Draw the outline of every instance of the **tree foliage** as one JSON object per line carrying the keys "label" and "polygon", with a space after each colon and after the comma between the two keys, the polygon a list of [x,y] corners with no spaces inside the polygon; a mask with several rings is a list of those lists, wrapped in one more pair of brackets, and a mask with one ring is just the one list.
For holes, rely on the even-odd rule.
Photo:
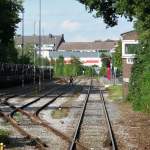
{"label": "tree foliage", "polygon": [[58,56],[60,57],[54,61],[55,60],[51,59],[51,64],[53,64],[55,76],[78,76],[83,75],[87,76],[96,75],[96,70],[95,72],[94,67],[83,66],[79,59],[80,58],[74,57],[72,57],[69,64],[65,64],[64,62],[64,58],[62,56]]}
{"label": "tree foliage", "polygon": [[129,89],[129,100],[133,103],[133,107],[138,110],[145,111],[149,111],[150,113],[150,97],[149,93],[150,89],[150,59],[150,28],[150,0],[76,0],[78,1],[85,5],[87,10],[91,13],[91,12],[95,12],[95,16],[103,18],[104,22],[109,26],[111,27],[117,25],[119,16],[127,18],[130,21],[134,20],[134,26],[139,35],[140,41],[141,47],[140,45],[140,50],[136,51],[136,58],[132,71],[130,84]]}
{"label": "tree foliage", "polygon": [[128,99],[132,102],[134,109],[137,110],[143,111],[150,112],[150,77],[150,44],[148,43],[149,44],[145,44],[144,43],[145,47],[141,47],[144,45],[140,45],[140,52],[139,50],[136,56],[137,57],[135,61],[134,65],[132,69],[132,75],[130,80],[129,91]]}
{"label": "tree foliage", "polygon": [[77,75],[81,75],[82,73],[82,64],[79,59],[80,58],[73,57],[71,58],[72,70],[72,75],[77,76]]}
{"label": "tree foliage", "polygon": [[55,67],[55,73],[58,77],[59,76],[63,75],[64,71],[64,57],[62,56],[58,56],[60,57],[56,60]]}
{"label": "tree foliage", "polygon": [[14,45],[14,37],[17,26],[17,22],[18,24],[20,22],[19,13],[22,9],[21,1],[19,0],[0,0],[0,11],[1,9],[0,16],[0,61],[3,62],[16,62],[17,58],[17,52]]}
{"label": "tree foliage", "polygon": [[23,64],[21,63],[26,64],[30,64],[34,65],[32,64],[43,66],[49,66],[50,64],[48,58],[40,57],[39,56],[37,53],[37,52],[33,45],[27,44],[29,45],[25,45],[23,50],[23,54],[22,52],[22,48],[18,48],[17,51],[18,54],[17,63]]}
{"label": "tree foliage", "polygon": [[118,67],[116,68],[120,71],[118,72],[122,72],[122,44],[120,40],[118,43],[118,45],[115,50],[115,51],[112,55],[112,63],[114,67]]}
{"label": "tree foliage", "polygon": [[102,63],[102,67],[100,69],[100,76],[105,76],[106,78],[107,74],[107,67],[110,63],[111,59],[111,57],[106,54],[102,53],[101,56]]}
{"label": "tree foliage", "polygon": [[[76,0],[78,1],[85,5],[87,10],[90,12],[95,12],[95,17],[102,17],[104,21],[107,25],[112,27],[113,26],[117,25],[119,16],[123,16],[126,18],[130,21],[132,21],[134,17],[135,18],[136,18],[135,22],[141,21],[142,22],[146,22],[148,23],[150,15],[149,13],[150,9],[150,1],[148,0]],[[145,27],[149,26],[148,24],[144,24],[141,26]]]}

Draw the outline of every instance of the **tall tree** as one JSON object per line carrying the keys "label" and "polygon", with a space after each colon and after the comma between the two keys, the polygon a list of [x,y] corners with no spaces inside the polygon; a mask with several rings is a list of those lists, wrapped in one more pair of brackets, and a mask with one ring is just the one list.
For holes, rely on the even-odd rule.
{"label": "tall tree", "polygon": [[0,61],[3,62],[15,62],[17,59],[17,52],[14,45],[14,37],[17,26],[17,22],[18,24],[20,22],[19,13],[22,9],[22,5],[20,0],[0,0],[0,34]]}
{"label": "tall tree", "polygon": [[138,51],[136,51],[136,58],[132,71],[129,93],[129,97],[128,97],[133,104],[135,109],[146,111],[150,112],[150,94],[148,94],[150,90],[150,78],[149,80],[150,74],[150,65],[149,67],[150,61],[149,57],[150,55],[150,22],[150,0],[76,0],[78,1],[85,5],[87,10],[91,13],[91,12],[95,12],[95,17],[102,17],[104,21],[107,25],[107,27],[111,27],[117,25],[118,23],[118,18],[123,16],[128,19],[126,20],[132,21],[134,18],[134,26],[136,30],[139,34],[141,49]]}
{"label": "tall tree", "polygon": [[84,4],[85,4],[86,8],[90,13],[94,11],[95,13],[94,17],[102,17],[104,21],[107,25],[112,27],[113,26],[117,25],[119,16],[123,16],[129,20],[130,22],[131,20],[132,22],[133,18],[137,18],[134,21],[139,24],[139,22],[145,22],[144,24],[140,24],[139,28],[140,27],[144,27],[148,29],[149,29],[149,23],[148,23],[150,20],[150,1],[148,0],[76,0]]}
{"label": "tall tree", "polygon": [[118,67],[117,68],[121,73],[122,71],[122,44],[120,40],[118,43],[118,45],[115,50],[115,51],[112,55],[112,62],[114,67]]}
{"label": "tall tree", "polygon": [[62,56],[58,56],[60,57],[56,60],[55,67],[55,72],[57,76],[62,76],[64,72],[64,57]]}
{"label": "tall tree", "polygon": [[82,64],[79,59],[80,58],[74,57],[71,58],[72,71],[72,75],[76,76],[80,74],[81,72],[81,64]]}

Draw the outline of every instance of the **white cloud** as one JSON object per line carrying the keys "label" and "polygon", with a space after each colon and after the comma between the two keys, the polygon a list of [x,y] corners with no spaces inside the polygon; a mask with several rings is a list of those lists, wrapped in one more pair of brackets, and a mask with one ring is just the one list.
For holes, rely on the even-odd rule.
{"label": "white cloud", "polygon": [[69,20],[64,20],[66,21],[62,22],[61,27],[66,30],[69,31],[74,31],[80,28],[80,23],[78,22],[73,21]]}

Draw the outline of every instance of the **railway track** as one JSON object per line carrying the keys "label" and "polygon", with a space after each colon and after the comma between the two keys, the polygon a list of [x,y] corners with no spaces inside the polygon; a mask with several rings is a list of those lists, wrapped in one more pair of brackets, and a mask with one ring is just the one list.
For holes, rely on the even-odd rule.
{"label": "railway track", "polygon": [[[26,86],[23,88],[18,87],[14,89],[15,88],[4,91],[1,91],[0,94],[0,100],[6,101],[8,99],[19,96],[22,94],[26,94],[26,93],[30,94],[32,91],[37,90],[38,90],[38,84],[34,84],[36,85],[30,85]],[[41,89],[41,91],[45,89],[47,87],[45,83],[44,84],[44,85]],[[40,91],[40,90],[38,91],[39,93]]]}
{"label": "railway track", "polygon": [[[87,91],[87,94],[85,98],[81,113],[80,113],[78,121],[76,125],[76,128],[73,134],[73,136],[71,144],[70,144],[68,149],[71,150],[81,149],[76,143],[78,142],[88,149],[97,150],[101,149],[102,150],[109,150],[107,149],[117,150],[117,146],[115,138],[107,110],[107,109],[103,94],[103,91],[96,82],[93,87],[92,83],[95,81],[91,81],[91,83]],[[92,96],[97,93],[101,94],[98,97]],[[106,141],[108,143],[107,148],[105,145]],[[97,85],[96,87],[94,86]]]}
{"label": "railway track", "polygon": [[[84,149],[82,150],[89,149],[102,149],[104,141],[100,138],[104,139],[103,135],[109,136],[109,141],[111,145],[110,147],[114,150],[117,150],[117,146],[109,117],[109,116],[103,95],[103,91],[100,89],[99,85],[93,87],[93,81],[91,80],[89,87],[86,91],[87,94],[82,107],[77,105],[76,108],[81,109],[78,122],[76,128],[72,137],[52,126],[51,127],[51,123],[46,121],[41,118],[40,113],[52,104],[59,98],[63,96],[67,92],[71,91],[71,87],[67,85],[63,85],[62,87],[57,87],[43,94],[31,101],[19,107],[15,106],[14,104],[9,102],[5,103],[6,105],[10,107],[12,111],[7,115],[0,109],[0,115],[2,116],[26,138],[32,140],[35,144],[36,148],[43,150],[47,150],[51,149],[51,145],[57,149],[67,149],[71,150],[76,149]],[[91,95],[98,92],[100,97],[95,98]],[[16,114],[19,114],[21,119],[19,120],[17,119]],[[36,109],[33,111],[32,109],[33,105]],[[56,94],[51,94],[54,92]],[[59,91],[58,89],[62,89]],[[40,103],[42,100],[42,104]],[[54,140],[59,139],[56,141]],[[95,141],[92,140],[95,139]],[[103,118],[102,116],[103,113]]]}
{"label": "railway track", "polygon": [[[31,133],[30,135],[30,131],[28,130],[31,125],[33,125],[32,121],[33,123],[34,121],[34,128],[36,129],[35,133],[37,131],[41,131],[41,133],[46,133],[46,130],[41,129],[41,125],[39,124],[41,124],[37,119],[32,117],[32,114],[26,111],[24,111],[24,109],[33,104],[39,101],[43,98],[47,96],[51,93],[57,89],[58,91],[58,87],[53,88],[50,92],[49,90],[46,94],[42,95],[41,96],[26,104],[25,104],[22,106],[18,108],[12,104],[8,102],[6,103],[13,111],[7,115],[5,115],[1,110],[0,114],[16,128],[21,134],[27,138],[28,138],[35,141],[35,142],[39,149],[43,149],[42,150],[46,148],[48,146],[37,136],[33,136]],[[16,120],[15,115],[18,111],[19,112],[21,116],[21,120],[19,121]],[[24,124],[26,121],[26,127],[25,129]],[[33,131],[33,126],[32,129]],[[65,87],[66,89],[66,86]]]}
{"label": "railway track", "polygon": [[[1,115],[15,127],[21,134],[30,139],[34,140],[36,144],[37,144],[39,149],[44,149],[48,146],[41,139],[36,136],[31,136],[33,135],[29,134],[31,132],[27,132],[24,128],[23,130],[23,126],[20,126],[20,124],[24,124],[24,122],[26,122],[28,127],[30,127],[31,122],[35,122],[34,127],[35,128],[39,130],[40,130],[40,127],[38,126],[42,126],[48,129],[49,130],[56,132],[54,133],[62,137],[63,139],[68,140],[70,139],[62,133],[53,128],[52,129],[49,125],[48,127],[48,123],[43,122],[38,116],[39,112],[43,110],[46,107],[56,100],[56,99],[61,96],[66,92],[62,92],[52,99],[38,109],[37,110],[33,115],[30,113],[26,111],[24,111],[24,109],[39,101],[43,98],[47,96],[51,92],[49,92],[45,94],[26,104],[18,108],[17,108],[13,105],[7,102],[7,105],[13,109],[16,109],[10,113],[9,116],[8,116],[1,112]],[[21,122],[17,122],[14,116],[17,112],[21,113],[22,114],[21,119],[22,117],[22,121]],[[68,85],[63,87],[65,90],[68,86]],[[53,90],[53,91],[57,89],[58,88],[54,89]],[[27,119],[28,117],[28,121]],[[30,122],[29,120],[30,118]],[[36,127],[37,126],[39,127]],[[50,139],[49,140],[50,142]]]}

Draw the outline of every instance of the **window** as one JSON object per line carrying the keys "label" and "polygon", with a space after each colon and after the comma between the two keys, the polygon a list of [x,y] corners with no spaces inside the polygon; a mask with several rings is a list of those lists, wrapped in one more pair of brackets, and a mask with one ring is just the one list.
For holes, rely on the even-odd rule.
{"label": "window", "polygon": [[134,63],[134,59],[132,58],[127,58],[127,64],[133,64]]}
{"label": "window", "polygon": [[126,44],[125,47],[125,54],[135,54],[135,52],[139,49],[139,45],[137,44]]}

